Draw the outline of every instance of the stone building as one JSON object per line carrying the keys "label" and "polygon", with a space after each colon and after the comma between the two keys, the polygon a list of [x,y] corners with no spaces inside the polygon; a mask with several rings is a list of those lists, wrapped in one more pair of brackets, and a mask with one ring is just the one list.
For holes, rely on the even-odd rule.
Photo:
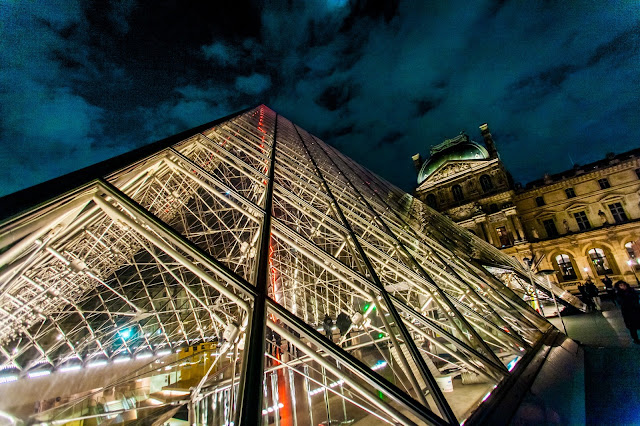
{"label": "stone building", "polygon": [[617,155],[609,154],[606,158],[531,182],[524,186],[514,183],[508,171],[500,159],[487,124],[480,125],[484,144],[473,141],[464,133],[431,148],[429,157],[425,162],[418,153],[413,158],[418,174],[416,196],[487,242],[522,261],[533,258],[538,270],[556,270],[550,280],[575,293],[580,282],[592,277],[598,286],[603,286],[600,280],[606,274],[615,280],[622,279],[634,284],[639,284],[640,226],[640,148]]}

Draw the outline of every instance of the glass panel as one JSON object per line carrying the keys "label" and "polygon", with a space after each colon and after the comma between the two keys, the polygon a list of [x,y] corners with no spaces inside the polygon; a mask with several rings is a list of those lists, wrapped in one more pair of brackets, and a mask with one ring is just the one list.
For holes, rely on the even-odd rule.
{"label": "glass panel", "polygon": [[[426,419],[408,407],[385,387],[376,385],[369,375],[374,375],[384,382],[395,380],[391,365],[375,351],[371,352],[366,345],[359,344],[367,371],[355,368],[348,362],[341,362],[327,346],[327,342],[321,336],[313,335],[270,310],[267,334],[267,350],[265,354],[265,377],[263,381],[263,424],[335,424],[359,422],[396,423],[414,422],[423,425]],[[386,385],[395,388],[391,383]]]}

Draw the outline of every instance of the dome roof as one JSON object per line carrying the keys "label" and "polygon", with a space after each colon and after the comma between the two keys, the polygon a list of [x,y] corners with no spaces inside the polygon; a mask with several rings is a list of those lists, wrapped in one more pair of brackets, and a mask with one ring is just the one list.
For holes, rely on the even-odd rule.
{"label": "dome roof", "polygon": [[489,153],[484,147],[473,141],[471,141],[467,135],[463,134],[453,139],[449,139],[438,145],[431,148],[431,153],[430,157],[422,166],[418,175],[418,185],[423,182],[436,170],[447,161],[472,160],[480,160],[489,158]]}

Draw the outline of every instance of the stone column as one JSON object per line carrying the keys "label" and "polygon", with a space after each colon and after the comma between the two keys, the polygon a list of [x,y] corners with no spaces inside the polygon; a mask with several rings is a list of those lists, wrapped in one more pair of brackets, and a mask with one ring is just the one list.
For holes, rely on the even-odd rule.
{"label": "stone column", "polygon": [[477,235],[483,239],[483,240],[488,241],[487,236],[481,224],[482,223],[476,222],[476,226],[475,228],[477,232]]}
{"label": "stone column", "polygon": [[480,225],[483,231],[487,238],[486,241],[495,246],[491,231],[487,226],[487,224],[486,220],[484,220],[480,222]]}
{"label": "stone column", "polygon": [[526,242],[526,236],[523,229],[521,222],[517,214],[515,214],[509,217],[513,218],[512,219],[516,229],[520,236],[520,240],[524,242],[525,240]]}
{"label": "stone column", "polygon": [[519,238],[512,221],[510,215],[506,215],[506,226],[507,230],[514,238],[514,243],[518,241],[520,239]]}

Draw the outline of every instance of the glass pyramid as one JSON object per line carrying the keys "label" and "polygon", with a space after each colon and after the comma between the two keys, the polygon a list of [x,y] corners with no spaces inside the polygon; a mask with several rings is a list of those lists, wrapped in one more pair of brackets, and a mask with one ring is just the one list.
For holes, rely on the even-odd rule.
{"label": "glass pyramid", "polygon": [[[80,421],[162,422],[208,424],[347,424],[367,421],[394,424],[457,424],[468,418],[512,373],[517,362],[530,354],[552,326],[504,284],[504,276],[525,274],[518,264],[275,112],[262,105],[72,175],[40,202],[27,191],[4,201],[32,203],[0,223],[0,393],[24,380],[39,380],[53,387],[65,372],[80,370],[92,387],[67,389],[67,397],[53,403],[43,393],[37,413],[15,410],[15,415],[32,421],[76,424]],[[102,377],[91,376],[97,365],[104,371]]]}

